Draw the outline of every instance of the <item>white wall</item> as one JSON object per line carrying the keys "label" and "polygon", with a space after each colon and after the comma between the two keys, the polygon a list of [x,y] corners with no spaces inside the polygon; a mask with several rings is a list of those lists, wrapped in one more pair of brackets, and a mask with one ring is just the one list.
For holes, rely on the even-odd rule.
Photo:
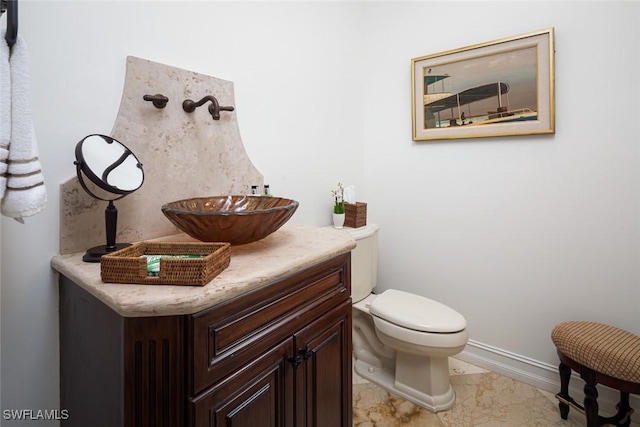
{"label": "white wall", "polygon": [[[359,25],[360,3],[321,3],[163,2],[25,1],[20,2],[20,34],[26,41],[30,55],[34,116],[49,199],[48,209],[21,225],[4,217],[2,225],[2,409],[54,409],[59,407],[57,284],[48,263],[58,249],[59,183],[74,175],[74,146],[83,137],[93,132],[109,133],[117,114],[124,80],[126,55],[132,55],[234,81],[239,122],[246,149],[275,195],[291,196],[301,204],[292,221],[328,225],[331,219],[331,191],[339,180],[362,185],[362,86],[359,75],[361,30]],[[1,425],[30,425],[1,421]],[[33,421],[38,427],[48,423]],[[144,164],[154,159],[141,159]]]}
{"label": "white wall", "polygon": [[[394,287],[426,295],[455,307],[467,317],[472,341],[549,367],[557,363],[549,335],[554,324],[569,317],[607,321],[640,334],[640,255],[638,87],[640,4],[633,2],[339,2],[119,2],[21,0],[20,33],[29,45],[35,122],[50,200],[48,208],[22,225],[3,218],[1,280],[2,408],[58,409],[57,284],[48,264],[58,245],[58,184],[73,174],[73,148],[79,139],[92,132],[108,133],[118,112],[126,55],[133,55],[235,81],[238,119],[247,152],[275,192],[301,201],[294,221],[324,225],[330,223],[330,191],[337,181],[356,184],[361,200],[368,202],[369,220],[381,224],[380,288]],[[425,143],[411,141],[410,58],[540,29],[556,27],[557,134],[553,135]]]}
{"label": "white wall", "polygon": [[[640,223],[639,128],[640,4],[636,2],[417,2],[400,4],[380,3],[365,9],[366,54],[364,79],[365,179],[370,217],[381,225],[380,288],[396,287],[426,295],[452,306],[467,317],[471,341],[554,369],[558,360],[549,335],[554,325],[566,319],[587,319],[610,323],[640,334]],[[552,27],[556,30],[556,135],[414,143],[411,139],[410,59],[416,57]]]}

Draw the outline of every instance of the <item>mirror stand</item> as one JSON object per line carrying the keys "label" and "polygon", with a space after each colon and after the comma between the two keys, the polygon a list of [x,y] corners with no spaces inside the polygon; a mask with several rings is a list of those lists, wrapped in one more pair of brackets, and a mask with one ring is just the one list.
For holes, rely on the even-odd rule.
{"label": "mirror stand", "polygon": [[114,204],[110,199],[108,205],[105,210],[106,245],[96,246],[88,249],[83,257],[83,261],[88,262],[99,262],[102,255],[124,248],[131,245],[130,243],[116,243],[117,217],[117,209]]}
{"label": "mirror stand", "polygon": [[[122,143],[109,136],[97,134],[92,134],[82,139],[76,146],[76,158],[75,162],[78,180],[82,188],[91,196],[96,199],[109,202],[105,212],[106,244],[88,249],[82,259],[86,262],[100,262],[101,256],[126,247],[131,243],[116,243],[117,218],[118,212],[113,202],[122,198],[138,189],[143,184],[144,176],[142,165],[133,153]],[[83,176],[88,178],[94,186],[90,189],[85,182]],[[93,191],[100,190],[100,196]],[[109,193],[108,197],[102,194]]]}

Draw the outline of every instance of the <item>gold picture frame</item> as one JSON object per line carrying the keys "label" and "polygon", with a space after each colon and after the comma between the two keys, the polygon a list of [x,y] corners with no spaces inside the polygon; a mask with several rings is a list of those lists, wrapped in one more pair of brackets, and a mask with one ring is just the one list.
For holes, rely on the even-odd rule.
{"label": "gold picture frame", "polygon": [[554,56],[554,28],[544,30],[424,56],[412,59],[412,124],[414,141],[438,140],[555,133]]}

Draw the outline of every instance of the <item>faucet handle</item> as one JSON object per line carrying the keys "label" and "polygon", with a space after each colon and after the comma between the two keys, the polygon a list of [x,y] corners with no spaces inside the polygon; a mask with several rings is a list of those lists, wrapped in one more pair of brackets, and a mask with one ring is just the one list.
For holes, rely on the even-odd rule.
{"label": "faucet handle", "polygon": [[208,106],[208,110],[214,120],[219,120],[220,118],[220,111],[234,111],[234,107],[232,106],[217,106],[213,103],[212,103]]}
{"label": "faucet handle", "polygon": [[165,108],[169,100],[169,98],[161,94],[156,94],[154,95],[145,95],[143,96],[143,100],[147,101],[151,101],[152,103],[155,107],[160,109]]}

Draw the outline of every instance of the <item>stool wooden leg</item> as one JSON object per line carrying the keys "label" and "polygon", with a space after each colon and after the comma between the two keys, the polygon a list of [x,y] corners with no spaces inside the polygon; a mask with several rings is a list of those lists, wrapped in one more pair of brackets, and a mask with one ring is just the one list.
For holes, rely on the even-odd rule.
{"label": "stool wooden leg", "polygon": [[629,427],[631,420],[631,415],[633,411],[629,404],[629,393],[625,392],[620,392],[620,400],[616,407],[618,411],[614,416],[605,418],[606,417],[598,417],[598,425],[601,426],[608,425],[619,427]]}
{"label": "stool wooden leg", "polygon": [[623,424],[619,424],[623,427],[628,427],[631,423],[631,414],[633,414],[633,410],[629,404],[629,394],[622,391],[620,393],[620,403],[618,403],[618,414],[622,415],[623,413],[626,418],[622,418],[621,420]]}
{"label": "stool wooden leg", "polygon": [[[559,366],[559,370],[561,385],[561,389],[559,395],[562,398],[566,401],[570,401],[571,399],[568,392],[569,388],[569,383],[571,375],[571,370],[568,366],[561,362]],[[559,408],[560,414],[562,419],[566,420],[568,417],[570,406],[561,400],[559,402]]]}
{"label": "stool wooden leg", "polygon": [[620,392],[620,401],[617,406],[618,412],[613,418],[616,426],[625,427],[629,427],[631,421],[630,417],[634,410],[630,407],[629,400],[629,393],[624,392]]}
{"label": "stool wooden leg", "polygon": [[595,372],[588,369],[584,369],[581,373],[581,378],[585,381],[584,392],[585,396],[584,401],[584,406],[587,424],[586,427],[598,427],[598,410],[599,410],[597,401],[598,395],[595,378]]}

